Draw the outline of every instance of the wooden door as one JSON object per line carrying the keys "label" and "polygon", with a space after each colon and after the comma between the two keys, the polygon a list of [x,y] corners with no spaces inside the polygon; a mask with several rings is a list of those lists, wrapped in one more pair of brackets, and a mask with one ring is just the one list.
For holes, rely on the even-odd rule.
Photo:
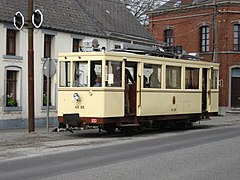
{"label": "wooden door", "polygon": [[240,108],[240,77],[232,77],[231,80],[231,107],[234,108]]}

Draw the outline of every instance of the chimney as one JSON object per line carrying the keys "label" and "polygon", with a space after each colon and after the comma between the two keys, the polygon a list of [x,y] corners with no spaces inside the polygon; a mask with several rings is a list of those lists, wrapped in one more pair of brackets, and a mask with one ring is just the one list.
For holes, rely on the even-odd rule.
{"label": "chimney", "polygon": [[190,4],[193,3],[193,0],[181,0],[181,4],[184,5]]}

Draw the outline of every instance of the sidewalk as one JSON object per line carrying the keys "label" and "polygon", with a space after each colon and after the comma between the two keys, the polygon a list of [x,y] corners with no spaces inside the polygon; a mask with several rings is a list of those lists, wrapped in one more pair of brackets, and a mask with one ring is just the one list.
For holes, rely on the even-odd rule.
{"label": "sidewalk", "polygon": [[206,120],[206,121],[204,120],[200,122],[203,125],[208,125],[219,126],[230,125],[234,125],[239,124],[240,126],[240,114],[230,114],[228,113],[224,116],[212,116],[211,115],[210,120]]}
{"label": "sidewalk", "polygon": [[[38,128],[33,132],[28,134],[28,129],[18,129],[4,130],[0,130],[0,161],[15,158],[30,156],[34,156],[40,154],[46,154],[72,150],[81,149],[91,146],[96,146],[102,145],[108,143],[113,143],[119,140],[123,141],[128,140],[135,140],[134,137],[124,137],[117,135],[106,135],[106,133],[99,133],[97,129],[83,130],[77,131],[73,133],[67,131],[65,132],[50,132],[54,128],[50,128],[48,133],[46,128]],[[240,125],[240,114],[226,114],[226,116],[215,116],[211,117],[211,120],[204,120],[200,122],[200,126],[212,126],[216,127]],[[138,138],[144,138],[144,135]],[[160,135],[163,136],[167,134],[167,133]]]}

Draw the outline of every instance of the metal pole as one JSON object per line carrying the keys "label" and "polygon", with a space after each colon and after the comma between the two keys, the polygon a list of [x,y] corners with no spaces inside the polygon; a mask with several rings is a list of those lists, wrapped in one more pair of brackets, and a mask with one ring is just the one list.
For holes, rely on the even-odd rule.
{"label": "metal pole", "polygon": [[216,0],[213,0],[214,11],[213,14],[213,60],[211,61],[216,62],[217,60],[217,7]]}
{"label": "metal pole", "polygon": [[47,123],[46,121],[47,132],[49,132],[49,91],[50,87],[49,89],[50,83],[49,85],[50,79],[49,80],[50,76],[50,69],[51,67],[50,58],[47,59],[48,63],[47,63],[49,67],[48,69],[47,84]]}
{"label": "metal pole", "polygon": [[31,19],[32,19],[33,9],[33,0],[28,0],[28,127],[29,133],[35,131],[34,108],[34,58],[33,41],[33,25]]}

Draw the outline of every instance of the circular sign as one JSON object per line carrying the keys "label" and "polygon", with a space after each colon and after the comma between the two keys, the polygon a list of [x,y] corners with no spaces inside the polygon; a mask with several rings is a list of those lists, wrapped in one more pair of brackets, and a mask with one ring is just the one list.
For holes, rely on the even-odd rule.
{"label": "circular sign", "polygon": [[47,77],[52,77],[56,72],[56,65],[54,61],[55,60],[53,60],[49,58],[45,60],[43,66],[43,74]]}

